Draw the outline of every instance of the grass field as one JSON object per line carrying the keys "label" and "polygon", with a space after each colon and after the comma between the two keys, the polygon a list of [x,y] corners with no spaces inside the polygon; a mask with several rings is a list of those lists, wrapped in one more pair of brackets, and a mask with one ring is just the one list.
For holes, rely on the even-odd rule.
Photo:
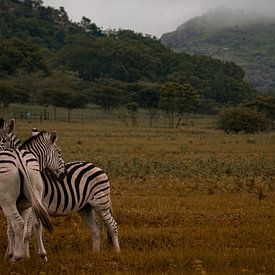
{"label": "grass field", "polygon": [[275,133],[267,133],[252,135],[228,135],[216,130],[212,120],[199,120],[193,119],[188,121],[183,129],[151,128],[140,128],[124,127],[122,122],[95,121],[87,123],[35,122],[17,121],[16,134],[23,139],[29,136],[32,127],[47,130],[57,130],[59,134],[58,143],[62,149],[65,161],[78,160],[91,161],[105,170],[111,180],[114,215],[118,222],[122,253],[117,255],[106,247],[106,235],[103,234],[102,252],[98,255],[92,252],[91,239],[88,231],[77,214],[67,217],[50,219],[55,227],[52,236],[44,231],[44,240],[49,260],[47,264],[41,262],[36,254],[36,241],[32,240],[31,247],[32,259],[13,264],[4,260],[6,245],[6,220],[0,213],[0,274],[115,274],[145,274],[149,273],[168,274],[275,274],[275,194],[274,190],[275,144]]}

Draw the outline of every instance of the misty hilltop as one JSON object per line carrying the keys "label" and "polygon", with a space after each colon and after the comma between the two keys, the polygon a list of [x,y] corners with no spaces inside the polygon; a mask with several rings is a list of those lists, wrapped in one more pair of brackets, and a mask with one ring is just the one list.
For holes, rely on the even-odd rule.
{"label": "misty hilltop", "polygon": [[242,10],[232,10],[225,8],[220,8],[214,11],[211,11],[202,16],[191,19],[178,27],[176,31],[164,34],[161,38],[162,43],[177,52],[184,52],[197,55],[207,55],[229,61],[233,61],[244,68],[246,73],[246,77],[258,90],[275,89],[275,18],[268,17],[246,12]]}

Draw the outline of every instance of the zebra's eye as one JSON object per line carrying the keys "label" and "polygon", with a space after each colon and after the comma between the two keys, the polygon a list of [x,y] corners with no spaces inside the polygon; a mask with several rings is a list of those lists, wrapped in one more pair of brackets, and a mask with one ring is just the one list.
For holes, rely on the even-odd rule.
{"label": "zebra's eye", "polygon": [[7,141],[4,139],[1,141],[4,143]]}

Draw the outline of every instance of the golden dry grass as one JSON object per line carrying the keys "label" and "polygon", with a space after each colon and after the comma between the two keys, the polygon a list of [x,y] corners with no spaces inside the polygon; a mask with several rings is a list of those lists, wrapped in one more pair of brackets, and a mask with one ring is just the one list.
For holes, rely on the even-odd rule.
{"label": "golden dry grass", "polygon": [[0,274],[54,274],[58,273],[83,274],[111,274],[115,273],[132,274],[148,273],[193,274],[275,274],[275,196],[274,189],[275,133],[251,135],[227,135],[210,127],[202,122],[195,122],[181,130],[175,130],[159,128],[134,128],[111,124],[107,122],[81,123],[53,123],[31,124],[18,120],[15,133],[23,139],[28,136],[32,127],[49,130],[57,129],[59,136],[58,142],[63,151],[63,155],[66,160],[85,160],[93,162],[104,169],[109,176],[112,184],[112,197],[115,215],[118,222],[122,254],[116,255],[106,247],[106,237],[103,233],[102,252],[97,255],[91,251],[91,239],[88,231],[77,214],[62,218],[51,218],[55,229],[53,234],[44,233],[45,244],[49,258],[49,263],[45,264],[41,262],[36,254],[36,243],[34,239],[31,244],[32,259],[14,264],[4,260],[6,244],[6,226],[4,216],[0,215]]}

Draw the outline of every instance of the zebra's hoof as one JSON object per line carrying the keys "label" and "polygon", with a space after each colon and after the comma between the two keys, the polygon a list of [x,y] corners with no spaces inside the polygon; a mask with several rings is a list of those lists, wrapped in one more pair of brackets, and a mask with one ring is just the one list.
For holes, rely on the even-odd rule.
{"label": "zebra's hoof", "polygon": [[48,262],[48,259],[46,255],[40,255],[40,260],[46,263]]}
{"label": "zebra's hoof", "polygon": [[23,257],[21,256],[13,256],[11,259],[12,262],[14,263],[22,261]]}
{"label": "zebra's hoof", "polygon": [[5,254],[5,259],[12,259],[13,258],[13,254]]}
{"label": "zebra's hoof", "polygon": [[115,253],[121,254],[119,253],[121,253],[121,249],[119,248],[115,248]]}

